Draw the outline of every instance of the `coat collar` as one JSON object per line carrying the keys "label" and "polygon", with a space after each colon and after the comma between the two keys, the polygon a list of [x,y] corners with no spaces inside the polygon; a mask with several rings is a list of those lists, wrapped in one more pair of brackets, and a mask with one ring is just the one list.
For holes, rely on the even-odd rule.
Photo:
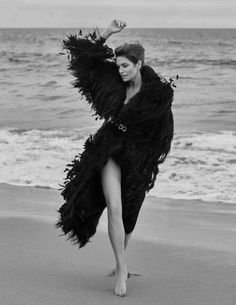
{"label": "coat collar", "polygon": [[145,84],[149,82],[151,82],[156,81],[160,79],[153,69],[149,66],[148,65],[144,65],[141,70],[141,74],[142,82]]}
{"label": "coat collar", "polygon": [[[149,99],[153,97],[156,92],[156,88],[158,88],[160,84],[160,78],[156,73],[150,66],[146,65],[144,65],[141,70],[140,72],[141,74],[142,84],[139,91],[131,98],[130,99],[128,103],[124,104],[125,97],[121,102],[121,105],[123,110],[130,107],[130,106],[139,101],[142,99],[149,98]],[[126,89],[126,86],[124,86],[124,89]],[[125,92],[124,97],[126,94]]]}

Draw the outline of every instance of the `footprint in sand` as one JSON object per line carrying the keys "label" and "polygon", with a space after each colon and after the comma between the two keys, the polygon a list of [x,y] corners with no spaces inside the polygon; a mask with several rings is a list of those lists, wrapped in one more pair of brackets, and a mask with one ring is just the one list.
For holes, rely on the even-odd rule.
{"label": "footprint in sand", "polygon": [[[140,276],[143,276],[141,274],[133,273],[128,272],[128,278]],[[115,270],[114,270],[110,272],[108,276],[111,277],[115,277]]]}

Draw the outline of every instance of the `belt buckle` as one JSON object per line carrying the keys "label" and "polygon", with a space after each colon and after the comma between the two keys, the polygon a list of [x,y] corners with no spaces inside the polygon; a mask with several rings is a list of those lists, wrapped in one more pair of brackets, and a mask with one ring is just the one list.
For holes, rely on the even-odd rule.
{"label": "belt buckle", "polygon": [[118,128],[124,132],[126,132],[127,128],[125,125],[121,124],[120,123]]}

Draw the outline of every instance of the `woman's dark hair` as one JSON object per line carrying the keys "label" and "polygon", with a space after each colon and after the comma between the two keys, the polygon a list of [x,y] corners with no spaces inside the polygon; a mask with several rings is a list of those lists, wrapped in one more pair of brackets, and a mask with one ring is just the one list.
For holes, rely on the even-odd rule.
{"label": "woman's dark hair", "polygon": [[145,50],[141,44],[139,43],[126,43],[122,45],[116,48],[115,48],[114,52],[116,57],[119,56],[124,56],[135,64],[140,60],[142,61],[142,67],[144,64],[144,56]]}

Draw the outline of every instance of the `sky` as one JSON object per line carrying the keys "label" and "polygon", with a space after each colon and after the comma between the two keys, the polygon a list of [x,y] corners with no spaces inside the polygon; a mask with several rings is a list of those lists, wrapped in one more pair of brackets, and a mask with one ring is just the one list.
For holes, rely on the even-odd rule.
{"label": "sky", "polygon": [[171,28],[236,28],[236,0],[0,0],[0,27],[83,27],[92,27],[96,25],[102,28],[106,27],[113,19],[120,19],[125,21],[130,28],[138,27]]}

